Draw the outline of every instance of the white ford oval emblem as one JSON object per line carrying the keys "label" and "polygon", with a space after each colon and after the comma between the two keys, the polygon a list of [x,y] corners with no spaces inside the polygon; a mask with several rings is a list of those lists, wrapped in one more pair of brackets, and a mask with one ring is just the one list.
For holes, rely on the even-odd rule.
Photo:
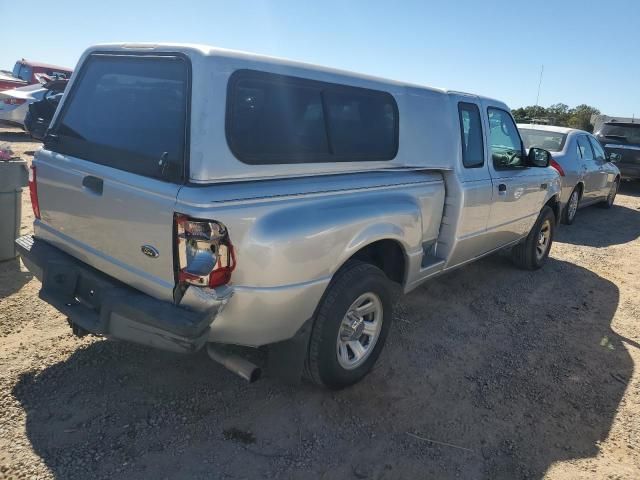
{"label": "white ford oval emblem", "polygon": [[158,250],[154,247],[150,245],[143,245],[141,248],[142,253],[143,253],[149,257],[154,258],[158,258],[159,254]]}

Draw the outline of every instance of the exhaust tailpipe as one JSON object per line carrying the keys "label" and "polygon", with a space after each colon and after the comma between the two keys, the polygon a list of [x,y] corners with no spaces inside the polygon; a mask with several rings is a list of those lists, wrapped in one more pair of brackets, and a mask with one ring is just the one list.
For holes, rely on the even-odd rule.
{"label": "exhaust tailpipe", "polygon": [[261,376],[261,368],[243,357],[227,352],[220,348],[215,347],[213,344],[207,344],[207,352],[211,359],[222,365],[234,373],[238,375],[250,383],[257,381]]}

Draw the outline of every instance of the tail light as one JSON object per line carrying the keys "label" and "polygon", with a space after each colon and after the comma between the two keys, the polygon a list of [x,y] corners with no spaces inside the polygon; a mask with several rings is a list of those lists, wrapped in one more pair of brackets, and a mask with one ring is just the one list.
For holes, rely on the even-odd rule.
{"label": "tail light", "polygon": [[40,219],[40,210],[37,191],[36,172],[36,168],[34,165],[30,165],[28,183],[29,188],[31,203],[35,218]]}
{"label": "tail light", "polygon": [[236,264],[234,250],[229,238],[228,231],[222,223],[214,221],[196,220],[177,213],[175,217],[176,227],[176,236],[178,271],[178,279],[180,283],[212,288],[224,285],[230,282],[232,273]]}
{"label": "tail light", "polygon": [[4,103],[8,105],[21,105],[25,103],[26,101],[26,99],[14,98],[15,97],[11,97],[4,99]]}
{"label": "tail light", "polygon": [[560,176],[564,177],[565,175],[565,173],[562,167],[561,166],[555,159],[551,158],[550,162],[550,166],[557,170],[560,175]]}

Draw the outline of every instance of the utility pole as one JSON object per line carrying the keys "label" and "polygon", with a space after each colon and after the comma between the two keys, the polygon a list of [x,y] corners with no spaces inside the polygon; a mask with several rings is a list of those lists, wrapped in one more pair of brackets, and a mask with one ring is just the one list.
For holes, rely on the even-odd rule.
{"label": "utility pole", "polygon": [[539,101],[541,86],[543,76],[544,66],[543,64],[541,67],[539,82],[536,100],[535,107],[536,105],[536,111],[539,104]]}

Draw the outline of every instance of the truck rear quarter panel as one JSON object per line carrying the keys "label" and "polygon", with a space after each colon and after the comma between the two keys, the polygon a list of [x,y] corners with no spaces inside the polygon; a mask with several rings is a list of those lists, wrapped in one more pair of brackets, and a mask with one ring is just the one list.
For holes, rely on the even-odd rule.
{"label": "truck rear quarter panel", "polygon": [[281,193],[269,196],[269,181],[215,185],[206,187],[186,186],[179,192],[176,210],[195,218],[216,220],[226,225],[236,253],[237,265],[232,277],[234,295],[212,326],[211,340],[257,346],[290,338],[310,318],[335,272],[360,249],[378,240],[393,240],[403,247],[405,258],[405,281],[420,264],[423,243],[437,238],[444,197],[444,186],[439,174],[419,172],[383,172],[376,174],[357,174],[342,176],[282,181],[278,188]]}
{"label": "truck rear quarter panel", "polygon": [[[259,287],[273,287],[306,282],[330,276],[349,258],[361,248],[372,242],[385,239],[396,240],[408,254],[422,249],[422,243],[437,237],[444,196],[444,187],[440,176],[436,174],[390,172],[384,175],[350,175],[351,186],[330,177],[322,190],[312,191],[323,183],[316,178],[299,183],[287,182],[294,187],[290,190],[284,187],[283,193],[271,195],[264,182],[203,187],[183,187],[178,196],[176,211],[196,218],[217,220],[226,225],[235,248],[238,265],[233,278],[236,285]],[[235,191],[236,199],[228,195],[231,190]]]}

